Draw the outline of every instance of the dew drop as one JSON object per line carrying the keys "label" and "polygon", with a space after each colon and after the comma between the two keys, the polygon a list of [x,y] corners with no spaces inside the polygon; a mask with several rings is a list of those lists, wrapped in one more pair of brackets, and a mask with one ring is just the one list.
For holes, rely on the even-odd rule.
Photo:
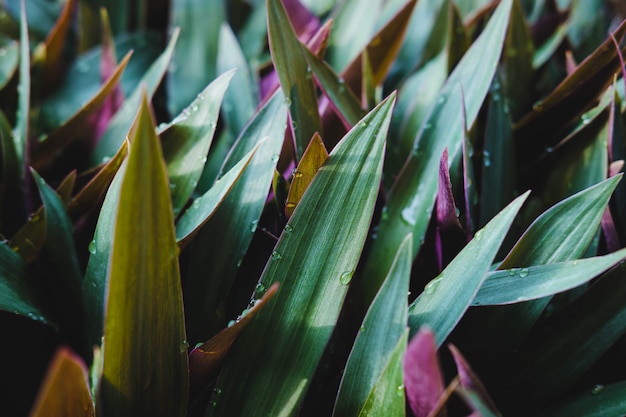
{"label": "dew drop", "polygon": [[279,159],[280,155],[276,154],[273,154],[271,157],[272,164],[273,163],[277,163]]}
{"label": "dew drop", "polygon": [[243,261],[243,257],[240,257],[236,262],[236,267],[240,267]]}
{"label": "dew drop", "polygon": [[272,259],[276,260],[277,261],[281,259],[282,257],[282,256],[279,252],[275,251],[273,251],[271,255]]}
{"label": "dew drop", "polygon": [[389,218],[388,207],[386,206],[384,207],[383,208],[381,214],[381,220],[387,220]]}
{"label": "dew drop", "polygon": [[290,98],[289,97],[285,97],[284,103],[285,103],[287,107],[291,106],[292,102]]}
{"label": "dew drop", "polygon": [[439,276],[429,282],[424,288],[424,292],[427,294],[433,294],[438,286],[442,278],[442,275],[439,275]]}
{"label": "dew drop", "polygon": [[604,386],[599,384],[597,385],[595,385],[592,390],[592,394],[598,394],[604,390]]}
{"label": "dew drop", "polygon": [[187,351],[188,345],[186,339],[183,339],[180,345],[180,352],[182,353]]}
{"label": "dew drop", "polygon": [[342,273],[339,280],[342,285],[347,285],[349,284],[351,280],[353,275],[353,271],[346,271]]}
{"label": "dew drop", "polygon": [[539,101],[534,104],[533,105],[533,110],[538,112],[543,110],[543,102],[541,101]]}
{"label": "dew drop", "polygon": [[412,226],[416,226],[415,225],[417,221],[416,217],[415,212],[412,207],[407,207],[402,210],[401,215],[402,219],[407,223]]}
{"label": "dew drop", "polygon": [[260,282],[256,285],[255,289],[255,293],[259,295],[261,295],[265,293],[266,291],[266,287]]}
{"label": "dew drop", "polygon": [[366,326],[362,325],[359,330],[360,332],[364,332],[366,328],[364,327]]}
{"label": "dew drop", "polygon": [[402,384],[398,386],[397,389],[399,392],[403,393],[405,389],[405,386]]}
{"label": "dew drop", "polygon": [[287,233],[289,233],[293,232],[293,228],[290,224],[286,224],[284,227],[284,231]]}
{"label": "dew drop", "polygon": [[583,124],[584,125],[588,125],[591,121],[590,117],[588,115],[584,114],[581,117],[581,121]]}
{"label": "dew drop", "polygon": [[258,220],[253,220],[250,225],[250,230],[253,234],[256,230],[258,225]]}
{"label": "dew drop", "polygon": [[511,276],[515,276],[517,273],[517,269],[509,269],[508,273],[510,277]]}
{"label": "dew drop", "polygon": [[522,268],[519,273],[520,277],[522,277],[523,278],[528,276],[529,272],[528,268]]}
{"label": "dew drop", "polygon": [[95,255],[97,252],[97,244],[95,239],[89,243],[88,248],[90,254]]}
{"label": "dew drop", "polygon": [[191,110],[193,112],[197,112],[199,110],[199,106],[197,104],[193,104],[195,105],[192,105]]}
{"label": "dew drop", "polygon": [[478,230],[474,235],[474,240],[475,238],[478,242],[479,241],[482,239],[483,230],[481,229],[482,230]]}
{"label": "dew drop", "polygon": [[490,152],[486,150],[484,151],[483,152],[483,163],[485,167],[489,167],[491,165]]}

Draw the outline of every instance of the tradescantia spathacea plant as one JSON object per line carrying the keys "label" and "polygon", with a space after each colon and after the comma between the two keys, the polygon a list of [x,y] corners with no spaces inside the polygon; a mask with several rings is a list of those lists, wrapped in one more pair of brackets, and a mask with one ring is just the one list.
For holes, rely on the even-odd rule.
{"label": "tradescantia spathacea plant", "polygon": [[0,416],[101,416],[621,416],[626,414],[626,269],[626,187],[621,180],[626,152],[624,105],[626,10],[621,3],[605,0],[342,0],[169,0],[0,0],[0,325]]}

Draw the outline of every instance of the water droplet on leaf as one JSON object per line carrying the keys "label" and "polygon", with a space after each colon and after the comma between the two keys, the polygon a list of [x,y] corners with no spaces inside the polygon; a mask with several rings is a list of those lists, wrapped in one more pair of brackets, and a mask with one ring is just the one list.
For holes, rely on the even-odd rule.
{"label": "water droplet on leaf", "polygon": [[353,271],[346,271],[342,273],[339,280],[342,285],[347,285],[349,284],[351,280],[353,275]]}

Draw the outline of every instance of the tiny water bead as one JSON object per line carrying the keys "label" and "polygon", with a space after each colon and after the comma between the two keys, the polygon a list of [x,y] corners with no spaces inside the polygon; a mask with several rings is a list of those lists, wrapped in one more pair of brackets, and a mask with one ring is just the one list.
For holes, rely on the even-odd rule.
{"label": "tiny water bead", "polygon": [[427,294],[433,294],[436,290],[439,284],[443,277],[444,276],[440,275],[439,276],[429,282],[424,288],[424,292]]}
{"label": "tiny water bead", "polygon": [[271,157],[272,164],[273,163],[277,163],[280,157],[281,156],[277,154],[273,154]]}
{"label": "tiny water bead", "polygon": [[483,231],[484,230],[480,229],[474,235],[474,239],[478,241],[480,241],[482,239]]}
{"label": "tiny water bead", "polygon": [[271,255],[272,259],[277,261],[281,259],[282,257],[282,256],[279,252],[275,251],[273,251]]}
{"label": "tiny water bead", "polygon": [[600,384],[596,384],[592,389],[592,394],[598,394],[604,390],[604,386]]}
{"label": "tiny water bead", "polygon": [[259,296],[263,295],[266,291],[266,288],[264,284],[260,282],[256,285],[255,290],[255,295],[259,295]]}
{"label": "tiny water bead", "polygon": [[402,210],[401,215],[402,219],[407,223],[412,226],[416,226],[415,225],[417,221],[416,216],[416,214],[412,207],[407,207]]}
{"label": "tiny water bead", "polygon": [[181,353],[186,352],[188,348],[188,344],[186,339],[183,339],[180,345],[180,351]]}
{"label": "tiny water bead", "polygon": [[529,273],[529,269],[527,268],[522,268],[519,273],[520,277],[525,278],[523,277],[527,277]]}
{"label": "tiny water bead", "polygon": [[287,233],[289,233],[293,232],[293,228],[290,224],[286,224],[284,227],[284,231]]}
{"label": "tiny water bead", "polygon": [[91,241],[88,246],[88,250],[90,254],[95,255],[97,252],[97,243],[95,239]]}
{"label": "tiny water bead", "polygon": [[346,271],[342,273],[339,279],[340,283],[343,285],[347,285],[349,284],[351,280],[353,275],[353,271]]}
{"label": "tiny water bead", "polygon": [[258,220],[253,220],[250,225],[250,230],[253,234],[257,229],[258,225]]}

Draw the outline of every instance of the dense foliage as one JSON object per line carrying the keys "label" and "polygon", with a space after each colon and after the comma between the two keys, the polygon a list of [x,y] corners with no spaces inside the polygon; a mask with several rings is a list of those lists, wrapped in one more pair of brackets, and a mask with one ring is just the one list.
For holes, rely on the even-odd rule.
{"label": "dense foliage", "polygon": [[621,2],[605,0],[133,0],[0,0],[0,289],[0,414],[4,416],[368,416],[626,416],[626,409],[626,189],[621,179],[626,154],[625,65],[626,10]]}

